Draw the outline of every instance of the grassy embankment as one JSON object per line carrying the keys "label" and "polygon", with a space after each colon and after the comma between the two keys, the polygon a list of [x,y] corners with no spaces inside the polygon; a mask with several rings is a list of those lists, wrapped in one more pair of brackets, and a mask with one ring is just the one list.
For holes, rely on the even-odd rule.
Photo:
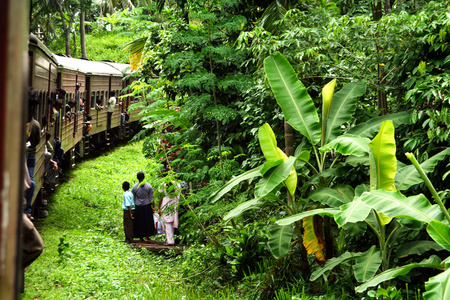
{"label": "grassy embankment", "polygon": [[[183,256],[157,255],[151,253],[132,249],[120,241],[124,240],[121,205],[122,197],[121,183],[126,180],[132,184],[136,183],[135,174],[138,170],[145,170],[148,163],[141,153],[142,143],[134,143],[114,150],[105,155],[79,163],[74,170],[67,174],[69,180],[58,187],[56,194],[49,199],[49,216],[37,225],[45,243],[44,253],[30,266],[26,273],[25,290],[22,299],[178,299],[234,299],[234,293],[229,289],[218,291],[205,290],[186,281],[173,281],[183,277],[182,265],[186,265]],[[149,177],[145,180],[151,181]]]}

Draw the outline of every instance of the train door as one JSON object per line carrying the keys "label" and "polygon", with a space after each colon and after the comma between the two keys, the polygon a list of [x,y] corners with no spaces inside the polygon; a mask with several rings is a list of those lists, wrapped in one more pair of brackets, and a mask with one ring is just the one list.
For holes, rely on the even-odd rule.
{"label": "train door", "polygon": [[26,76],[29,67],[27,63],[28,20],[29,1],[4,0],[0,12],[0,27],[3,31],[0,35],[0,90],[0,254],[0,299],[18,299],[19,269],[21,242],[21,228],[23,212],[21,199],[23,199],[24,151],[24,104],[27,98],[29,82]]}

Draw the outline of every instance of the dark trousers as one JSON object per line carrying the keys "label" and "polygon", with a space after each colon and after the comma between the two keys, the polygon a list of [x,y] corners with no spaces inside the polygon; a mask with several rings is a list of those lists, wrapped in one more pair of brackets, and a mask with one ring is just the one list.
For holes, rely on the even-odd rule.
{"label": "dark trousers", "polygon": [[146,205],[142,206],[135,205],[134,224],[134,237],[141,239],[152,236],[156,234],[153,217],[153,212],[151,204]]}
{"label": "dark trousers", "polygon": [[123,222],[125,237],[125,242],[130,243],[132,242],[134,238],[133,219],[131,219],[130,212],[127,210],[123,210]]}
{"label": "dark trousers", "polygon": [[24,196],[25,194],[26,204],[24,209],[24,213],[28,215],[29,214],[31,214],[32,209],[32,205],[31,203],[34,195],[35,189],[35,182],[32,180],[30,180],[31,183],[30,188],[25,191]]}
{"label": "dark trousers", "polygon": [[112,114],[113,114],[112,112],[108,112],[107,119],[107,130],[110,130],[111,128],[111,122]]}

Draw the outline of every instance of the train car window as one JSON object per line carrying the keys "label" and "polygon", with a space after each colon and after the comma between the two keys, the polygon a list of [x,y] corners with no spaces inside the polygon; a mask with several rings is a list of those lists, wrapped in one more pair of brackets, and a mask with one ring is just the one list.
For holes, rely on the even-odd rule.
{"label": "train car window", "polygon": [[79,111],[83,111],[84,109],[85,102],[84,104],[83,99],[85,99],[85,92],[79,92],[79,101],[76,101],[80,103],[78,104],[79,108]]}
{"label": "train car window", "polygon": [[91,104],[91,108],[94,109],[95,107],[96,101],[95,96],[95,92],[91,92],[91,102],[90,100]]}

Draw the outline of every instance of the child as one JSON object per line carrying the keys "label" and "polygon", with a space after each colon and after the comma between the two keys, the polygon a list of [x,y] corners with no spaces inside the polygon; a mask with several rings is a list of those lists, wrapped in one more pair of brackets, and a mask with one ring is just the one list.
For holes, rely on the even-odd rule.
{"label": "child", "polygon": [[133,214],[135,209],[134,198],[133,194],[129,191],[130,187],[130,183],[124,180],[122,187],[124,191],[123,196],[123,202],[122,206],[123,212],[123,221],[125,237],[125,243],[132,243],[134,238],[133,223],[134,218]]}

